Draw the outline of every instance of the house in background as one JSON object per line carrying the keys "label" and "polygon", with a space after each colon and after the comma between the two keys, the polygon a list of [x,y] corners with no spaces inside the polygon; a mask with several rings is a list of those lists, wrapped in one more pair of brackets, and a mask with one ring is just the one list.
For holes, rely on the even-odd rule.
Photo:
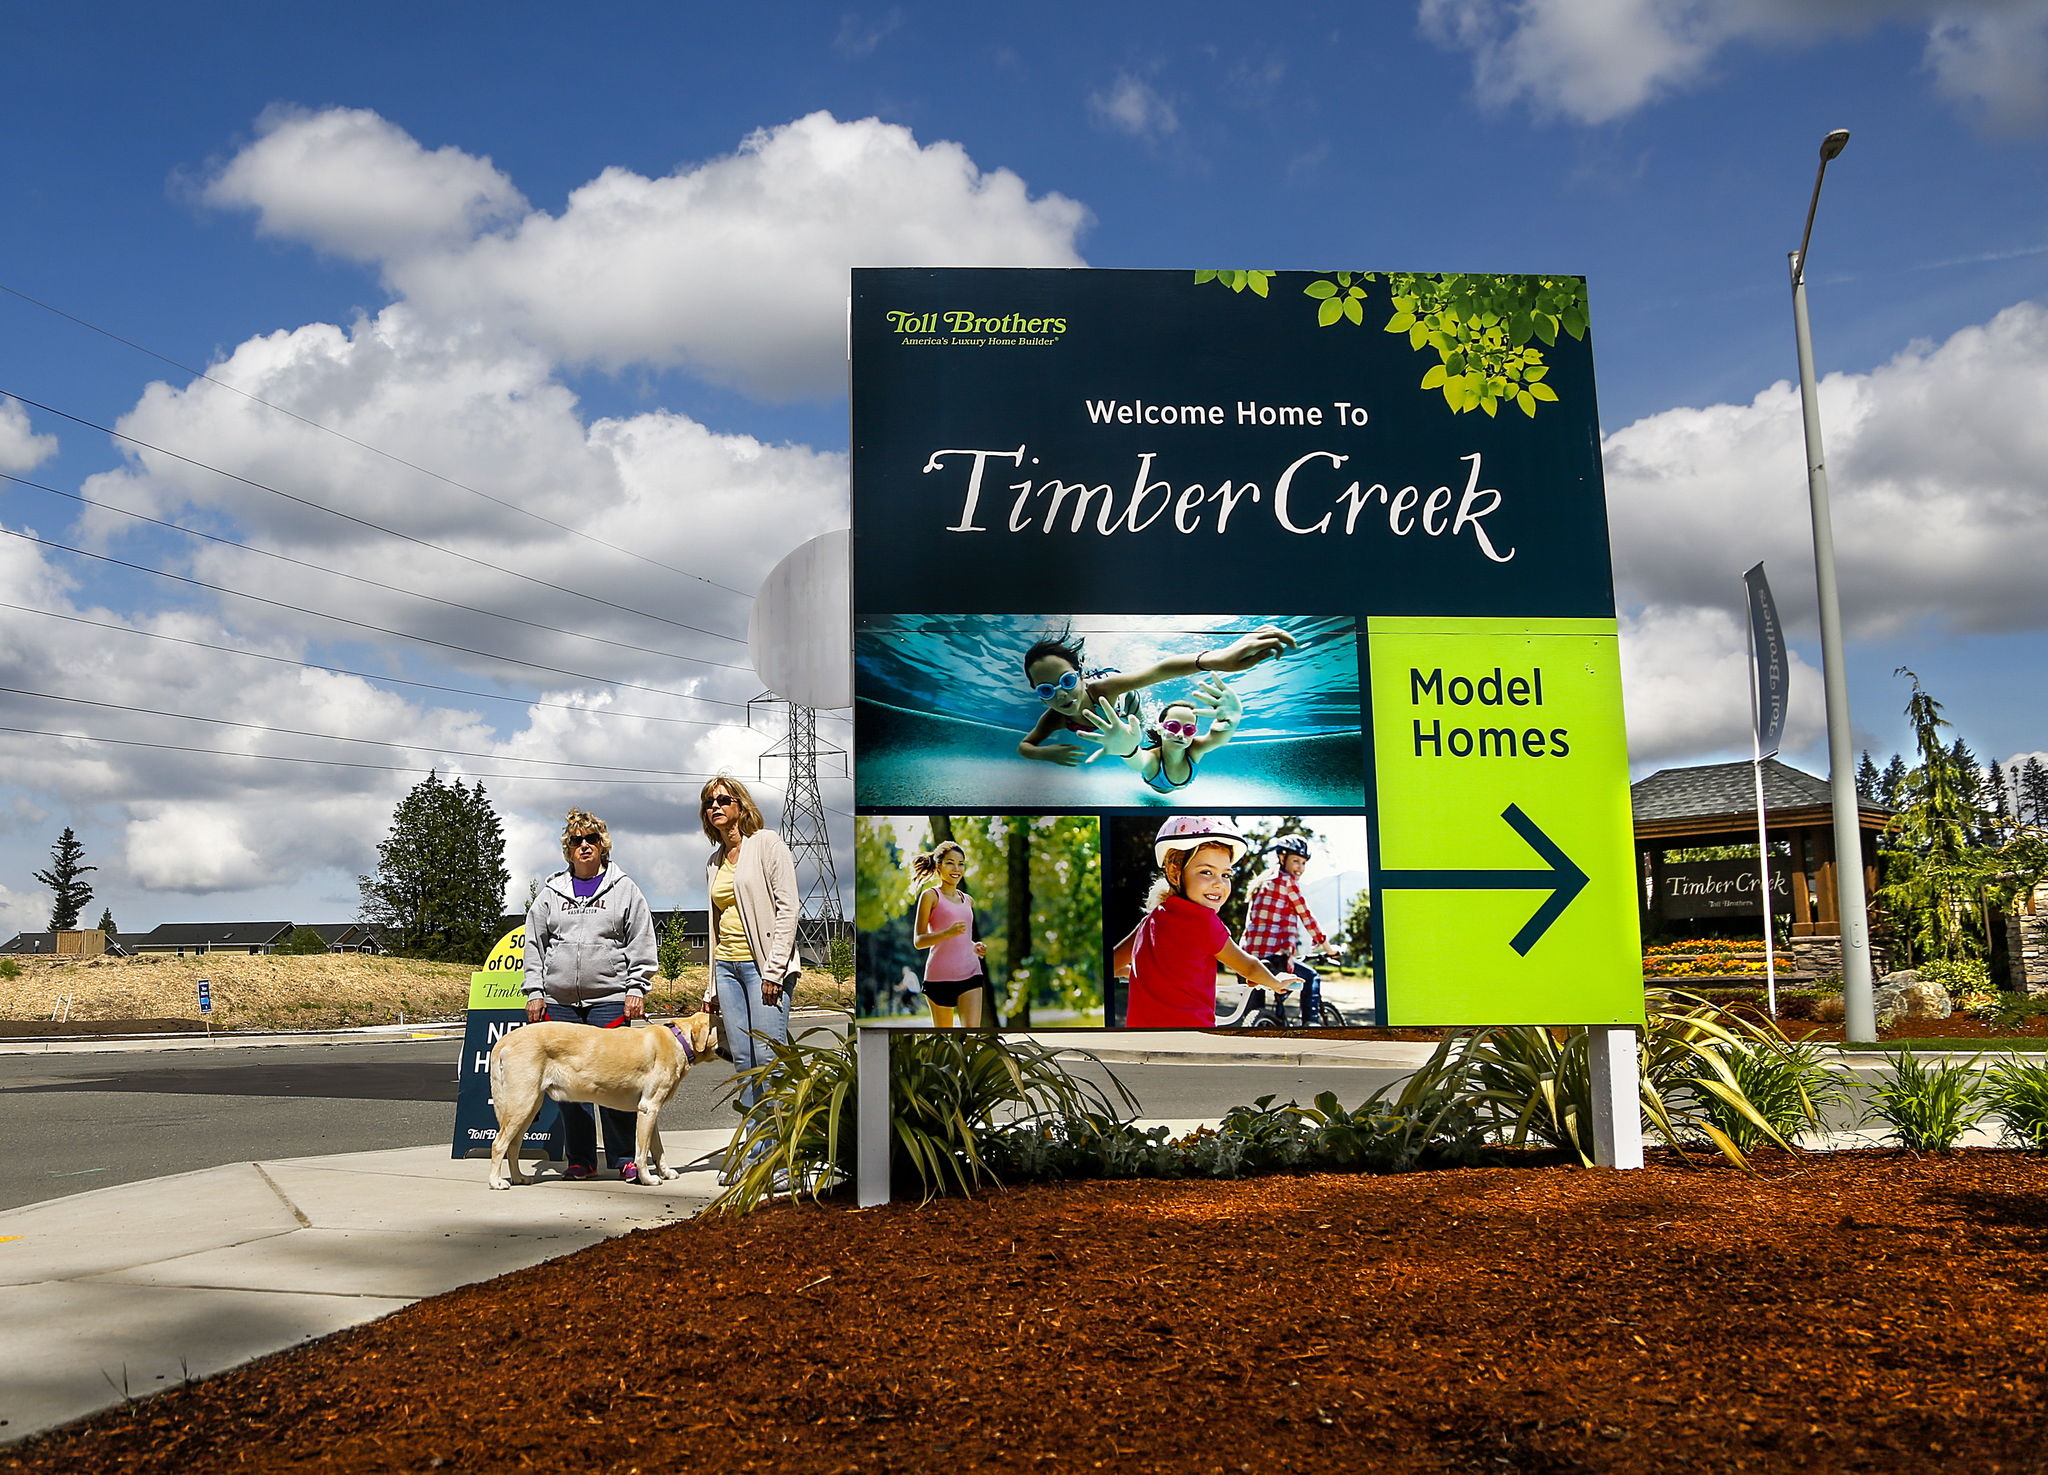
{"label": "house in background", "polygon": [[124,957],[132,950],[119,943],[114,935],[104,934],[95,929],[86,931],[48,932],[22,932],[0,947],[0,956],[90,957],[103,955]]}
{"label": "house in background", "polygon": [[163,923],[147,934],[126,937],[126,951],[137,954],[174,954],[179,956],[215,952],[274,954],[294,930],[294,923],[286,922],[197,923]]}
{"label": "house in background", "polygon": [[320,936],[330,952],[352,952],[381,955],[385,950],[383,928],[360,922],[326,924],[303,924]]}

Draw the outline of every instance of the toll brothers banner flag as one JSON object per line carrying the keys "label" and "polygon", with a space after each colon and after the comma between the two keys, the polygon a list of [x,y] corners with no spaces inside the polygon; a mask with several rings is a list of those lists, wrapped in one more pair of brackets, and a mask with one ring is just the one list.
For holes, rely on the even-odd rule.
{"label": "toll brothers banner flag", "polygon": [[880,269],[855,271],[851,306],[858,979],[863,1016],[914,1015],[940,1025],[1206,1027],[1220,1022],[1336,1024],[1630,1023],[1643,1020],[1636,879],[1585,288],[1580,277],[1337,272]]}

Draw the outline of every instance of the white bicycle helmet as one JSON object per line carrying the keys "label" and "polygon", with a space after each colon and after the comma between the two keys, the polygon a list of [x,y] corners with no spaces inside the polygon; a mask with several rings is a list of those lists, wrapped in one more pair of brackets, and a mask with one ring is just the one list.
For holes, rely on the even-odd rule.
{"label": "white bicycle helmet", "polygon": [[1232,865],[1240,860],[1250,848],[1248,842],[1236,826],[1227,818],[1211,816],[1176,815],[1165,822],[1158,831],[1154,845],[1155,861],[1163,867],[1170,851],[1192,849],[1205,844],[1216,844],[1228,849]]}

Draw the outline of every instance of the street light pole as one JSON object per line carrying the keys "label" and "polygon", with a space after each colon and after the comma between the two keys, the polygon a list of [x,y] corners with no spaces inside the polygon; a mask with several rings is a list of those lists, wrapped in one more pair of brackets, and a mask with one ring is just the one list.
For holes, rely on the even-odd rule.
{"label": "street light pole", "polygon": [[1827,163],[1841,153],[1849,138],[1848,130],[1834,130],[1822,142],[1819,167],[1799,250],[1789,257],[1813,534],[1823,667],[1846,1036],[1850,1042],[1875,1042],[1876,1032],[1858,796],[1855,790],[1850,712],[1828,489],[1816,393],[1804,269],[1814,218]]}

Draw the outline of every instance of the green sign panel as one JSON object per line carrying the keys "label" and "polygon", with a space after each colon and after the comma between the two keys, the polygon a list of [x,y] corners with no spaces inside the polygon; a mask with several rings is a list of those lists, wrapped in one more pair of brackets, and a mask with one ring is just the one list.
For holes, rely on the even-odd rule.
{"label": "green sign panel", "polygon": [[1373,759],[1377,782],[1381,927],[1386,957],[1398,960],[1408,986],[1389,997],[1388,1024],[1485,1024],[1528,1020],[1535,999],[1543,1022],[1625,1023],[1643,1020],[1635,879],[1615,621],[1609,620],[1509,620],[1382,617],[1369,621]]}

